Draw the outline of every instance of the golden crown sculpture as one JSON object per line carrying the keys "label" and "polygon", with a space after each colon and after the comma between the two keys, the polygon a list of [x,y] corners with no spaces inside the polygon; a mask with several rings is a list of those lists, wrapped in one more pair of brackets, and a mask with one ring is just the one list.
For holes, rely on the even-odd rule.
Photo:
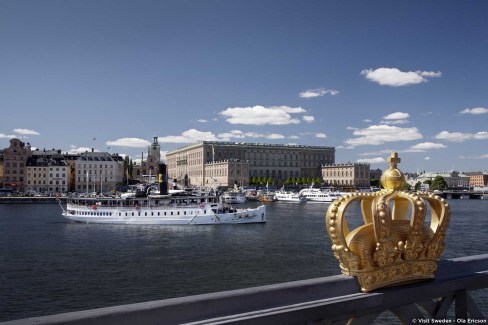
{"label": "golden crown sculpture", "polygon": [[[445,247],[445,235],[450,219],[450,208],[445,200],[429,192],[422,192],[412,193],[400,191],[405,181],[404,174],[396,167],[400,160],[394,151],[388,159],[390,166],[382,175],[381,180],[384,189],[378,192],[356,192],[337,199],[330,206],[326,215],[326,227],[332,242],[332,249],[339,262],[343,274],[356,276],[363,292],[383,287],[425,279],[434,278],[438,260]],[[346,219],[346,210],[350,204],[359,200],[360,202],[364,224],[350,232]],[[426,201],[430,204],[430,224],[425,223],[427,211]],[[408,214],[410,209],[410,219]]]}

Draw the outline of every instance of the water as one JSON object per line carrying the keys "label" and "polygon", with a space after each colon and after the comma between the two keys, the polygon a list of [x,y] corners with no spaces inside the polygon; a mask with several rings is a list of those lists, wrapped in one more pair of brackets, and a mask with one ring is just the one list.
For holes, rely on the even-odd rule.
{"label": "water", "polygon": [[[267,224],[200,226],[156,226],[77,224],[68,222],[61,217],[59,205],[0,205],[0,321],[139,302],[256,286],[339,274],[338,262],[333,256],[324,223],[326,204],[309,202],[304,204],[277,202],[268,206]],[[448,258],[487,253],[488,200],[450,200],[453,216],[447,235],[447,246],[442,258]],[[359,207],[352,207],[352,214],[360,215]]]}

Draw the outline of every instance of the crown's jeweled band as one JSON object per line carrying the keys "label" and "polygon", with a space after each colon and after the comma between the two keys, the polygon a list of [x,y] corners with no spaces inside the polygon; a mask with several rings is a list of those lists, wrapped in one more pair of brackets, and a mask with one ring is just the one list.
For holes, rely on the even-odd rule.
{"label": "crown's jeweled band", "polygon": [[[396,163],[401,160],[392,154],[391,168],[385,172],[385,182],[390,182],[391,187],[375,193],[352,193],[333,202],[327,211],[326,220],[327,229],[332,242],[332,248],[335,256],[339,259],[341,269],[344,274],[356,276],[363,291],[367,291],[386,286],[424,279],[433,278],[437,267],[437,262],[444,249],[445,234],[450,220],[450,208],[445,200],[429,192],[422,192],[412,193],[396,190],[399,186],[401,172],[396,169]],[[346,209],[354,202],[360,201],[364,224],[350,231],[346,218]],[[430,223],[426,225],[427,205],[430,204]],[[388,174],[393,174],[394,182],[389,178]]]}

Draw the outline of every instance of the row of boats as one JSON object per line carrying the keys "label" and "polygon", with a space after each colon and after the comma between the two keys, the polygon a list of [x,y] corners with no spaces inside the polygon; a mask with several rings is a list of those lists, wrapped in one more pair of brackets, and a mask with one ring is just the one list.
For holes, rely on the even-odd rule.
{"label": "row of boats", "polygon": [[277,191],[261,190],[263,191],[251,190],[243,190],[235,187],[234,189],[224,192],[222,196],[223,202],[231,204],[239,204],[248,201],[258,200],[262,202],[287,201],[290,202],[301,202],[312,201],[329,203],[342,196],[348,194],[341,192],[331,189],[320,189],[312,187],[300,190],[299,192],[292,191],[288,191],[283,188]]}
{"label": "row of boats", "polygon": [[285,201],[303,202],[308,201],[330,202],[340,197],[343,193],[312,188],[304,189],[299,192],[286,191],[282,189],[277,191],[245,191],[235,188],[220,195],[214,192],[176,191],[171,191],[171,193],[161,194],[157,191],[141,191],[142,195],[135,195],[135,193],[127,193],[118,197],[71,197],[67,199],[66,208],[61,200],[58,201],[63,211],[61,215],[72,221],[86,223],[162,225],[231,224],[262,223],[266,221],[266,207],[263,203],[259,207],[243,208],[236,208],[231,205],[243,203],[249,200],[258,200],[262,202]]}

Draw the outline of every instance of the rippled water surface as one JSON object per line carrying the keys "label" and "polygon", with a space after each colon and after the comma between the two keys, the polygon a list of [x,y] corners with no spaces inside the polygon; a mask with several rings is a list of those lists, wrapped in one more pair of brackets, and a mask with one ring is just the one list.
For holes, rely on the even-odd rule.
{"label": "rippled water surface", "polygon": [[[328,206],[321,203],[276,203],[268,205],[267,223],[243,225],[185,226],[99,225],[70,223],[61,217],[59,205],[0,205],[0,321],[182,296],[277,283],[339,274],[338,262],[333,256],[324,223],[325,212]],[[442,258],[448,258],[488,253],[488,200],[450,200],[453,216],[449,229],[446,250]],[[360,216],[359,207],[352,207],[351,214]]]}

